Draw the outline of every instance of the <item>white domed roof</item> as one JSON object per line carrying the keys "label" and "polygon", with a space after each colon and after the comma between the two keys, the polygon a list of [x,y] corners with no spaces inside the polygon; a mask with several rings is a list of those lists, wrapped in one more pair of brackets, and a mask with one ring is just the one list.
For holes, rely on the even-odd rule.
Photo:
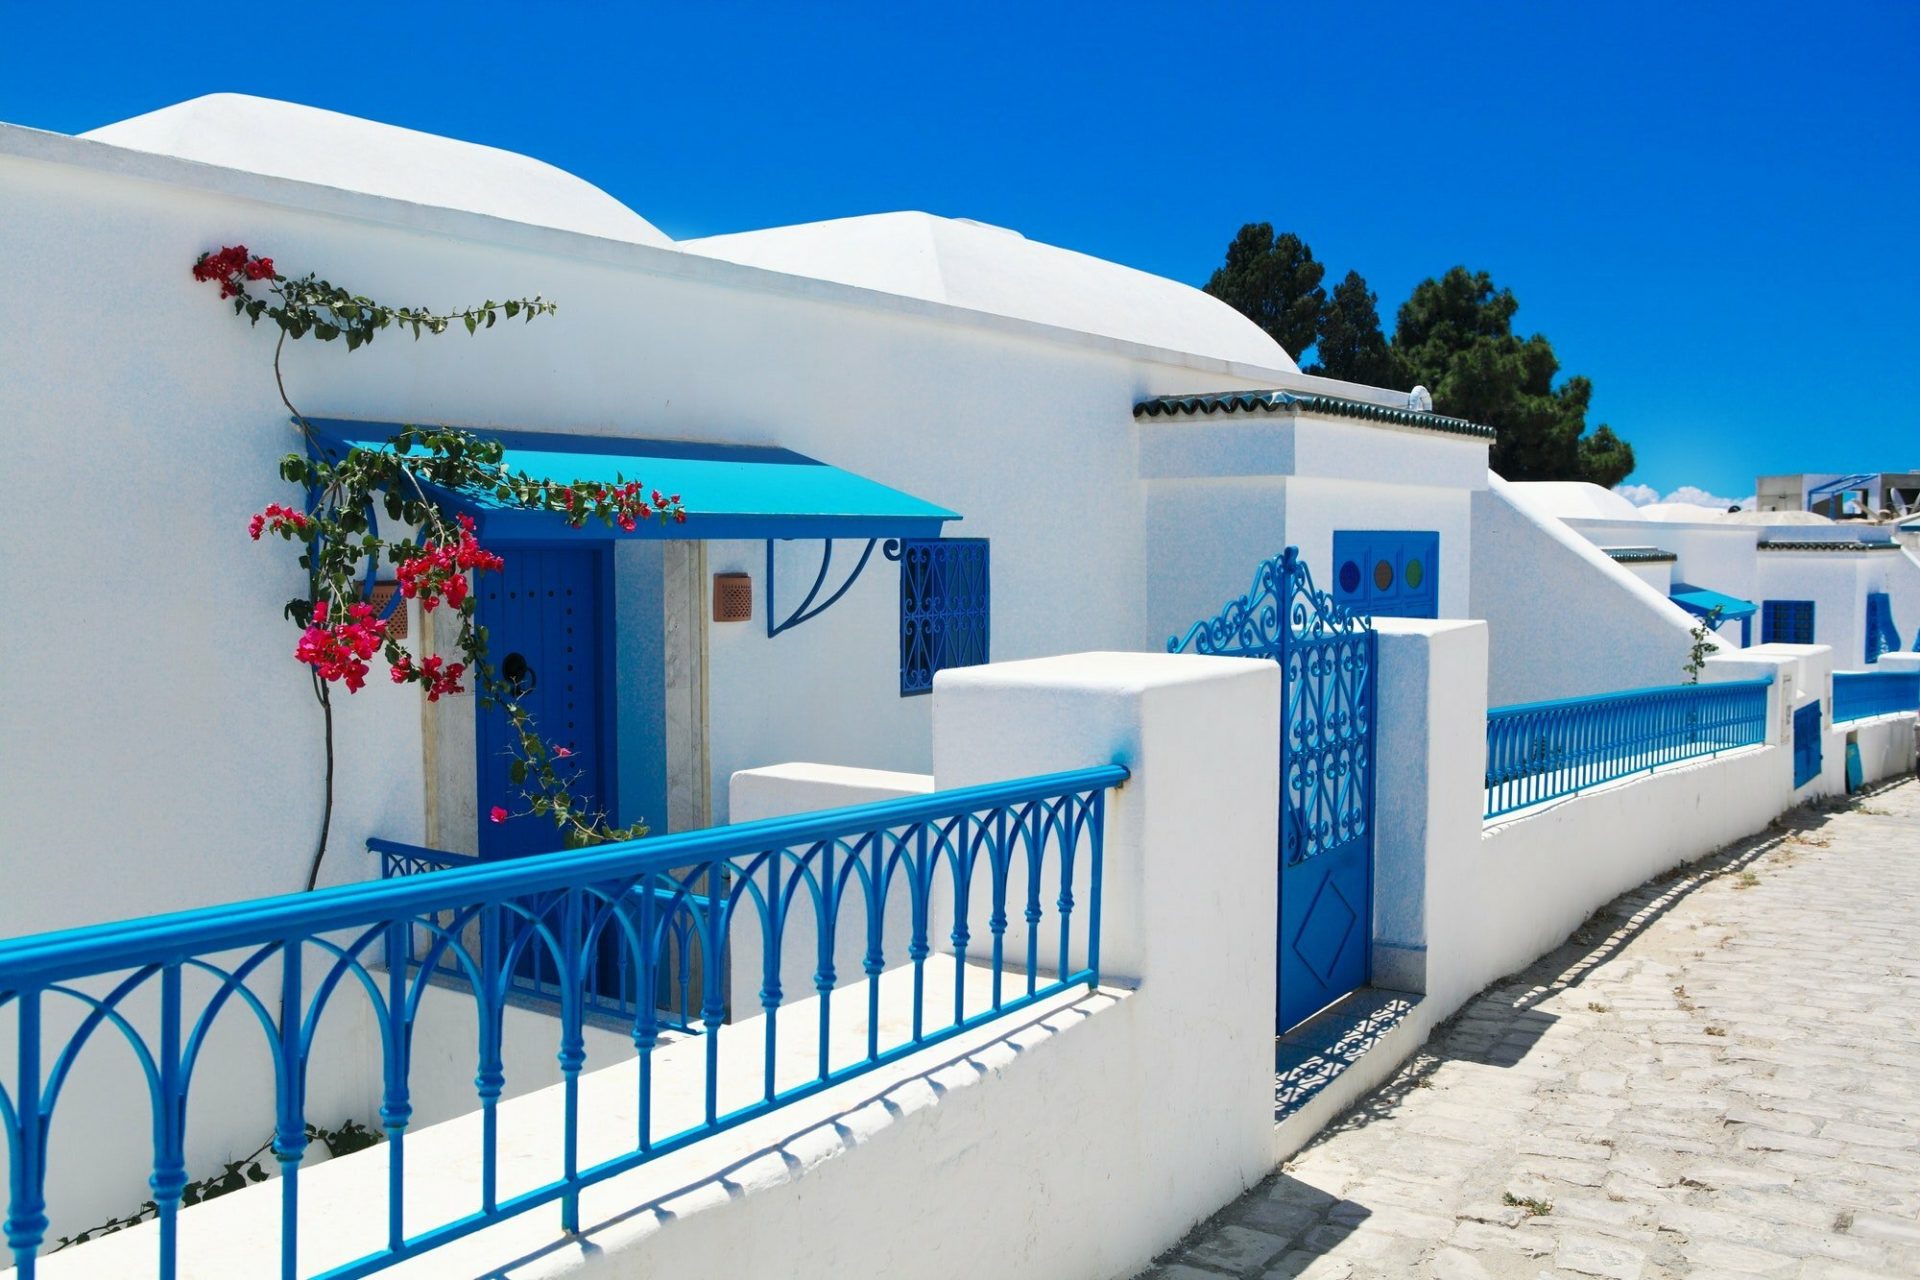
{"label": "white domed roof", "polygon": [[1638,509],[1643,518],[1652,521],[1690,523],[1711,523],[1724,522],[1728,514],[1724,509],[1689,502],[1663,502],[1648,504]]}
{"label": "white domed roof", "polygon": [[598,187],[553,166],[509,151],[442,137],[317,108],[265,98],[225,93],[204,96],[99,128],[80,136],[116,146],[436,207],[450,208],[634,243],[671,247],[672,240]]}
{"label": "white domed roof", "polygon": [[1030,240],[1013,231],[963,219],[951,219],[920,212],[894,212],[681,241],[681,250],[747,265],[891,293],[1181,352],[1287,371],[1298,369],[1292,358],[1259,327],[1231,307],[1193,287],[1083,254]]}
{"label": "white domed roof", "polygon": [[1534,512],[1563,519],[1640,520],[1645,509],[1636,507],[1620,494],[1590,482],[1508,482],[1514,496]]}

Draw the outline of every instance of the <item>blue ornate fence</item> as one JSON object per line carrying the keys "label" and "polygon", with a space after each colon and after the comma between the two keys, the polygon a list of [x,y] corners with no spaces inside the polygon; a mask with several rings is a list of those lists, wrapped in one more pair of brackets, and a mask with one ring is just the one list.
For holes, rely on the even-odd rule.
{"label": "blue ornate fence", "polygon": [[1314,587],[1311,573],[1295,547],[1262,563],[1248,592],[1168,643],[1168,651],[1274,659],[1283,669],[1279,771],[1279,1026],[1284,1030],[1370,980],[1372,926],[1372,862],[1377,642],[1370,620],[1344,609]]}
{"label": "blue ornate fence", "polygon": [[[150,1094],[158,1276],[175,1276],[189,1091],[201,1053],[223,1013],[257,1024],[274,1067],[273,1153],[281,1169],[282,1254],[248,1273],[300,1276],[299,1171],[307,1147],[306,1068],[325,1009],[342,989],[361,992],[380,1027],[388,1200],[383,1247],[319,1273],[333,1280],[367,1275],[539,1206],[558,1202],[562,1230],[578,1230],[581,1189],[1078,985],[1098,984],[1105,795],[1128,771],[1110,766],[560,854],[517,859],[0,942],[0,1013],[12,1015],[12,1044],[0,1043],[0,1116],[12,1175],[5,1229],[21,1280],[33,1280],[48,1224],[45,1196],[50,1127],[77,1060],[96,1046],[121,1043],[120,1062]],[[654,1132],[654,1054],[664,1026],[651,1000],[634,1001],[630,1031],[638,1063],[638,1130],[626,1153],[582,1167],[578,1079],[586,1065],[587,970],[603,961],[602,938],[627,951],[636,993],[655,989],[682,906],[698,914],[698,950],[721,956],[733,925],[762,930],[761,1027],[735,1050],[765,1061],[763,1084],[746,1104],[722,1110],[717,1082],[727,1046],[722,964],[703,965],[698,1015],[705,1108],[700,1120],[673,1133]],[[475,1105],[482,1117],[479,1189],[469,1214],[419,1224],[404,1219],[414,1020],[448,957],[476,1012]],[[501,1023],[523,955],[544,951],[558,972],[556,1037],[564,1094],[561,1166],[547,1183],[509,1195],[500,1189],[497,1105],[504,1090]],[[817,1000],[818,1056],[803,1080],[776,1083],[775,1035],[784,989],[779,942],[788,919],[810,909],[819,941],[811,972],[793,984]],[[951,896],[952,1006],[937,1009],[925,988],[936,889]],[[912,1025],[885,1035],[879,1015],[881,972],[911,965]],[[830,1060],[836,995],[864,1016],[865,1054]],[[861,929],[865,983],[835,989],[835,932]],[[891,907],[911,918],[905,957],[884,954],[884,916]],[[1058,956],[1057,969],[1039,968],[1042,953]]]}
{"label": "blue ornate fence", "polygon": [[[658,888],[652,890],[662,935],[662,957],[655,974],[651,1002],[663,1029],[692,1033],[698,1031],[699,975],[705,959],[701,949],[702,921],[710,906],[705,895]],[[518,934],[561,927],[565,901],[556,895],[545,903],[530,902],[507,923],[502,949],[521,956],[508,977],[508,992],[533,1004],[557,1008],[564,1001],[563,976],[548,949],[521,941]],[[602,937],[598,955],[582,967],[580,996],[584,1012],[614,1022],[634,1022],[642,1013],[638,968],[615,934]],[[484,865],[479,857],[370,838],[367,848],[381,858],[382,878],[393,879],[450,869]],[[463,982],[466,976],[455,956],[436,942],[451,924],[453,912],[445,912],[431,924],[409,923],[405,952],[410,962],[450,982]],[[477,940],[478,922],[468,923],[469,945]],[[637,913],[638,904],[628,903],[628,914]]]}
{"label": "blue ornate fence", "polygon": [[1890,672],[1863,673],[1841,672],[1834,673],[1834,722],[1841,723],[1882,715],[1920,710],[1920,671]]}
{"label": "blue ornate fence", "polygon": [[1765,742],[1768,677],[1746,681],[1664,687],[1495,708],[1488,713],[1485,815],[1489,819],[1666,764]]}

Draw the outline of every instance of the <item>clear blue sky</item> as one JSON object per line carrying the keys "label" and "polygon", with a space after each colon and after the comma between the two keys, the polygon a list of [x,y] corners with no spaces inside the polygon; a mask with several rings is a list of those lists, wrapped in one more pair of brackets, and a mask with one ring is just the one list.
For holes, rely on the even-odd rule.
{"label": "clear blue sky", "polygon": [[1665,491],[1687,483],[1743,498],[1757,472],[1920,467],[1915,351],[1920,348],[1920,4],[1126,4],[921,5],[917,4],[357,5],[28,6],[0,6],[0,120],[74,132],[212,90],[274,95],[529,153],[589,178],[677,237],[908,207],[993,221],[1045,240],[1200,284],[1241,222],[1266,220],[1301,233],[1336,276],[1357,267],[1380,293],[1387,319],[1417,280],[1459,262],[1490,271],[1521,298],[1520,325],[1551,337],[1566,368],[1595,380],[1597,414],[1637,446],[1640,481]]}

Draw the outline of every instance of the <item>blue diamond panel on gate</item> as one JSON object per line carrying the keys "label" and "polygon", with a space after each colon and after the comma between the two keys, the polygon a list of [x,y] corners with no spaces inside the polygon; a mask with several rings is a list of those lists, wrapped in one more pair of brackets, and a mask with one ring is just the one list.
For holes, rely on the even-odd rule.
{"label": "blue diamond panel on gate", "polygon": [[990,567],[988,539],[905,539],[901,543],[900,636],[900,693],[905,696],[931,692],[935,674],[944,669],[984,664],[990,660]]}

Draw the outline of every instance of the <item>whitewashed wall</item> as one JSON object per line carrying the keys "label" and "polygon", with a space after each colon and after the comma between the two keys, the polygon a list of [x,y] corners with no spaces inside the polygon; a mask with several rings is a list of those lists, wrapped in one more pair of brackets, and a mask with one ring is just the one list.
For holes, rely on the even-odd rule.
{"label": "whitewashed wall", "polygon": [[1487,442],[1421,430],[1382,429],[1337,419],[1239,414],[1151,421],[1141,426],[1140,471],[1146,482],[1146,627],[1139,644],[1154,650],[1247,591],[1261,561],[1297,545],[1320,590],[1331,590],[1333,532],[1337,530],[1431,530],[1440,533],[1439,597],[1441,617],[1468,617],[1473,495],[1487,484]]}
{"label": "whitewashed wall", "polygon": [[1489,697],[1495,706],[1680,683],[1692,644],[1692,618],[1558,519],[1537,515],[1513,497],[1497,477],[1489,489],[1473,495],[1471,614],[1489,625]]}

